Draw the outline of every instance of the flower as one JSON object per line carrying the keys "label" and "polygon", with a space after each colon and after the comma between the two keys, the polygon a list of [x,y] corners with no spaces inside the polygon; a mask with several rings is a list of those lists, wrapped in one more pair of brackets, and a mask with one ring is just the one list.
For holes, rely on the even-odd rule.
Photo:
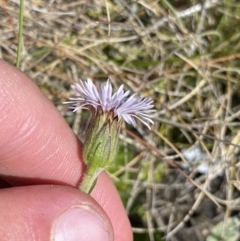
{"label": "flower", "polygon": [[150,119],[155,111],[152,104],[153,102],[150,98],[138,97],[137,94],[133,94],[128,98],[130,91],[124,92],[123,85],[113,95],[112,90],[112,86],[108,80],[105,85],[101,84],[98,91],[91,79],[88,78],[87,81],[80,80],[78,84],[71,86],[79,96],[76,96],[70,99],[70,101],[65,103],[71,104],[71,108],[75,111],[79,109],[89,109],[93,114],[91,118],[90,124],[87,129],[86,136],[83,147],[83,158],[86,165],[86,173],[80,185],[80,190],[90,193],[94,186],[97,178],[100,172],[110,166],[116,158],[119,146],[119,134],[122,121],[124,120],[128,123],[136,127],[136,118],[144,124],[150,129],[149,123],[153,123],[154,122]]}
{"label": "flower", "polygon": [[98,91],[96,87],[90,78],[85,81],[79,80],[79,83],[71,86],[76,93],[80,95],[70,99],[70,102],[65,102],[73,105],[70,107],[76,111],[79,109],[88,109],[94,112],[100,111],[104,113],[112,113],[113,117],[118,119],[119,121],[124,120],[129,124],[132,124],[135,128],[137,125],[135,119],[138,119],[150,129],[149,123],[153,123],[152,119],[151,121],[152,113],[156,111],[152,109],[154,107],[152,98],[146,98],[137,96],[137,94],[133,94],[128,98],[130,91],[124,92],[124,85],[121,85],[119,89],[112,96],[112,86],[108,80],[105,85],[101,84]]}

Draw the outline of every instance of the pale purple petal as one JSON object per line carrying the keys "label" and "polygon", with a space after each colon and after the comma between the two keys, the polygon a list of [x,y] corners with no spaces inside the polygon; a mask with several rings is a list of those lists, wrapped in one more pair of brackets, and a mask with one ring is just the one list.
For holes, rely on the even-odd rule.
{"label": "pale purple petal", "polygon": [[136,127],[137,126],[136,119],[140,120],[144,124],[150,129],[149,123],[153,124],[153,121],[151,119],[155,110],[151,109],[154,107],[152,98],[148,98],[140,97],[136,94],[134,94],[129,97],[130,91],[124,92],[124,85],[121,85],[116,93],[112,93],[112,86],[109,80],[105,84],[101,84],[98,89],[95,86],[90,78],[85,81],[79,80],[78,84],[72,86],[72,88],[79,96],[71,98],[70,97],[70,101],[64,103],[72,104],[71,108],[75,111],[79,109],[88,109],[97,111],[100,107],[103,112],[112,112],[119,120],[122,119],[128,123]]}

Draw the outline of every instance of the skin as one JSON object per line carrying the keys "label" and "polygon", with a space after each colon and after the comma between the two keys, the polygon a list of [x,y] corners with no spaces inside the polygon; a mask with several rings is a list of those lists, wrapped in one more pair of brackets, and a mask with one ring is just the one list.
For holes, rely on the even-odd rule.
{"label": "skin", "polygon": [[80,182],[84,173],[84,165],[82,157],[82,144],[74,134],[58,111],[53,105],[41,92],[34,82],[21,71],[0,59],[0,111],[1,115],[0,122],[0,175],[1,179],[0,200],[0,232],[1,240],[53,240],[52,235],[56,221],[60,215],[70,208],[80,205],[87,205],[97,213],[108,230],[109,235],[115,241],[132,241],[132,234],[130,225],[120,198],[114,185],[106,173],[101,173],[91,195],[87,195],[76,188]]}

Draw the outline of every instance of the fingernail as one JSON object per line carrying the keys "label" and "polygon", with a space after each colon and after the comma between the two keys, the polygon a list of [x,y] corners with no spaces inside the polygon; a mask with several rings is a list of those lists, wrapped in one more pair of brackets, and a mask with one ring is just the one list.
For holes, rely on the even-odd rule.
{"label": "fingernail", "polygon": [[55,221],[53,225],[52,232],[52,240],[57,241],[93,241],[97,240],[102,241],[111,241],[113,240],[111,228],[107,221],[104,220],[91,206],[85,205],[78,205],[80,206],[75,206],[67,210],[58,217]]}

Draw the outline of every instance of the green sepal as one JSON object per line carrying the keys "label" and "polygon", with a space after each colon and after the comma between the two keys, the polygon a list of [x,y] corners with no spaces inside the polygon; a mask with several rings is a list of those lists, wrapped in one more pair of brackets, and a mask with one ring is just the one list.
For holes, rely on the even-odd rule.
{"label": "green sepal", "polygon": [[115,160],[118,153],[119,141],[119,133],[121,124],[118,119],[113,117],[112,113],[104,113],[98,112],[96,115],[92,116],[91,122],[86,135],[86,139],[84,143],[83,154],[83,158],[86,165],[86,173],[82,183],[80,186],[80,189],[88,193],[92,190],[95,184],[96,179],[100,172],[110,166]]}

